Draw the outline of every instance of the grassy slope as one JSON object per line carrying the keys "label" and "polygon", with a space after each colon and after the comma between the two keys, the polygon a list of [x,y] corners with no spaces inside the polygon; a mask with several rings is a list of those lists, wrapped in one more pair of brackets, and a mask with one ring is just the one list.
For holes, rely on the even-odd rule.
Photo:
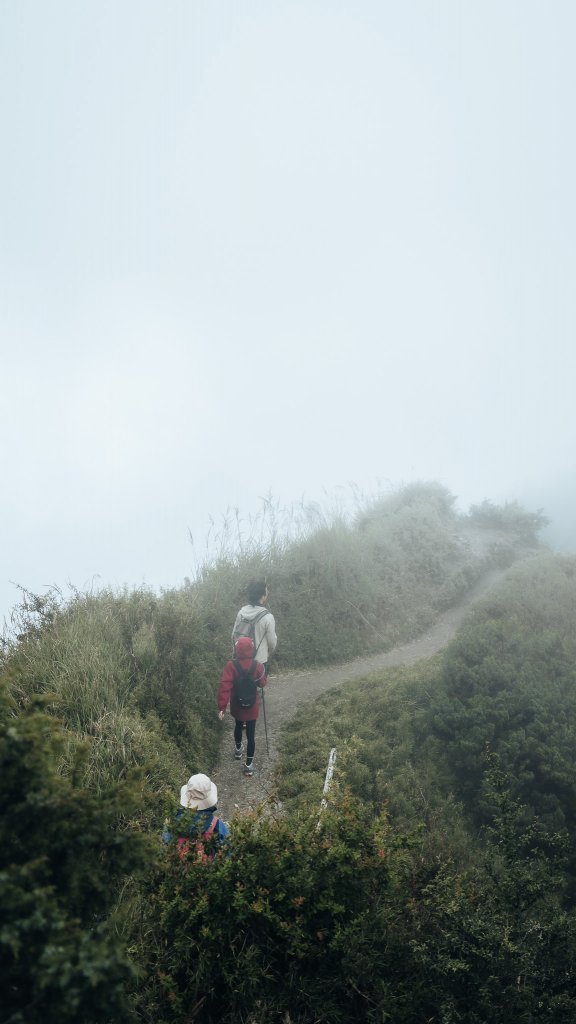
{"label": "grassy slope", "polygon": [[573,741],[576,718],[576,559],[544,554],[512,569],[501,586],[474,609],[446,652],[425,664],[378,674],[325,695],[316,705],[304,708],[288,729],[283,755],[281,797],[293,811],[320,800],[323,770],[330,747],[338,747],[341,783],[351,785],[353,793],[377,811],[386,806],[401,828],[423,822],[440,843],[455,848],[469,829],[475,834],[494,813],[486,790],[494,755],[510,781],[510,794],[524,806],[527,820],[534,816],[553,830],[567,830],[573,836],[576,823],[576,758]]}
{"label": "grassy slope", "polygon": [[441,610],[458,599],[490,564],[512,561],[526,546],[535,545],[540,521],[514,506],[498,509],[486,503],[467,518],[455,514],[453,497],[437,484],[412,485],[389,499],[368,502],[353,518],[317,516],[282,538],[276,527],[243,544],[239,552],[223,545],[218,558],[200,570],[195,581],[158,595],[145,590],[75,594],[67,602],[55,593],[45,598],[27,597],[15,617],[15,637],[5,646],[2,669],[11,691],[22,706],[35,694],[43,695],[49,709],[63,720],[69,737],[70,757],[62,762],[65,771],[77,742],[88,738],[91,752],[86,764],[86,783],[98,789],[119,778],[132,766],[143,767],[151,791],[159,794],[193,770],[203,770],[214,761],[217,737],[213,708],[216,682],[230,651],[230,627],[249,577],[267,574],[281,639],[277,659],[278,669],[342,661],[364,652],[385,650],[421,631]]}

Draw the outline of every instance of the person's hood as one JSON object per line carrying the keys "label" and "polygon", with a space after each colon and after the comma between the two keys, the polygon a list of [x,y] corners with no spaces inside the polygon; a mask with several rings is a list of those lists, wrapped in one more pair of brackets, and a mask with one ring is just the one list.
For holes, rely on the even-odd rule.
{"label": "person's hood", "polygon": [[261,616],[263,617],[261,612],[269,613],[269,611],[264,605],[245,605],[240,610],[240,614],[242,618],[251,621]]}
{"label": "person's hood", "polygon": [[251,665],[254,658],[254,643],[250,637],[240,637],[235,644],[234,651],[235,655],[243,669],[248,669]]}

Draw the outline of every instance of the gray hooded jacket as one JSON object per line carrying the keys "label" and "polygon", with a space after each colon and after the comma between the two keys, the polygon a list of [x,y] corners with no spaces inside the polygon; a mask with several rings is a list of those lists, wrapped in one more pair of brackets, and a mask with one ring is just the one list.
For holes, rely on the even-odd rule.
{"label": "gray hooded jacket", "polygon": [[236,617],[232,634],[233,643],[238,639],[238,628],[243,619],[249,622],[256,620],[254,629],[255,657],[261,663],[267,662],[277,646],[277,639],[274,616],[264,606],[260,605],[246,605],[241,608]]}

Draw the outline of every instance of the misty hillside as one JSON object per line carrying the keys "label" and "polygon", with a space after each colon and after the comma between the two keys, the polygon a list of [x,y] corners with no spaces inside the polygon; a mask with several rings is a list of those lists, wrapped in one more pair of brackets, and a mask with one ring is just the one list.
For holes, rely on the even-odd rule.
{"label": "misty hillside", "polygon": [[455,512],[455,498],[437,483],[413,484],[385,499],[368,499],[351,516],[306,509],[280,532],[273,516],[247,535],[224,535],[217,558],[201,567],[194,580],[159,595],[145,589],[72,594],[69,600],[54,590],[46,596],[27,595],[14,613],[11,632],[5,637],[3,662],[14,695],[22,707],[33,695],[51,695],[47,707],[62,719],[69,735],[70,756],[78,740],[91,739],[85,774],[97,789],[130,765],[146,765],[154,789],[169,785],[182,773],[214,763],[219,731],[212,714],[216,681],[230,652],[230,629],[250,578],[265,575],[269,582],[270,604],[279,625],[280,641],[275,659],[275,671],[344,661],[365,653],[386,650],[421,633],[439,612],[458,601],[490,567],[505,567],[538,547],[538,533],[545,521],[540,513],[530,513],[515,504],[498,507],[486,501],[464,516]]}
{"label": "misty hillside", "polygon": [[[157,595],[145,590],[25,597],[3,646],[0,760],[4,816],[0,878],[2,981],[11,1020],[169,1023],[197,1021],[308,1022],[315,1020],[476,1021],[521,1019],[546,997],[547,1020],[571,1020],[572,878],[573,769],[571,760],[573,657],[569,637],[574,608],[573,566],[538,549],[543,517],[513,504],[500,507],[486,501],[460,516],[448,491],[434,483],[409,486],[391,498],[370,500],[351,517],[313,515],[284,537],[273,531],[226,549],[182,588]],[[231,624],[249,577],[266,574],[280,637],[277,670],[332,663],[392,646],[421,632],[444,609],[458,601],[488,569],[511,567],[510,582],[473,615],[443,659],[328,695],[296,719],[287,734],[282,793],[286,814],[238,817],[233,823],[233,853],[207,862],[181,859],[157,840],[184,779],[215,764],[218,749],[214,688],[229,651]],[[325,753],[336,741],[342,748],[336,788],[320,829],[316,828]],[[562,958],[544,957],[529,923],[535,914],[548,949],[563,948]],[[521,887],[529,894],[521,904],[511,894]]]}
{"label": "misty hillside", "polygon": [[565,553],[574,553],[576,549],[576,522],[574,512],[576,508],[576,479],[573,471],[568,475],[549,481],[545,488],[538,488],[534,486],[530,489],[529,504],[539,505],[545,504],[547,515],[550,521],[542,532],[542,540],[558,551]]}

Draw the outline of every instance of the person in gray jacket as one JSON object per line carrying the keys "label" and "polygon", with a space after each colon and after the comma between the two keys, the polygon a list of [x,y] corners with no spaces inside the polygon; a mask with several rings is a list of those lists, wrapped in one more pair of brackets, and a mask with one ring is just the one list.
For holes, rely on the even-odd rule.
{"label": "person in gray jacket", "polygon": [[233,644],[240,636],[248,636],[253,639],[255,650],[254,656],[263,665],[268,675],[269,660],[277,645],[277,639],[274,616],[266,607],[268,599],[268,588],[265,580],[258,580],[250,583],[247,591],[248,603],[241,608],[236,617],[232,634]]}

